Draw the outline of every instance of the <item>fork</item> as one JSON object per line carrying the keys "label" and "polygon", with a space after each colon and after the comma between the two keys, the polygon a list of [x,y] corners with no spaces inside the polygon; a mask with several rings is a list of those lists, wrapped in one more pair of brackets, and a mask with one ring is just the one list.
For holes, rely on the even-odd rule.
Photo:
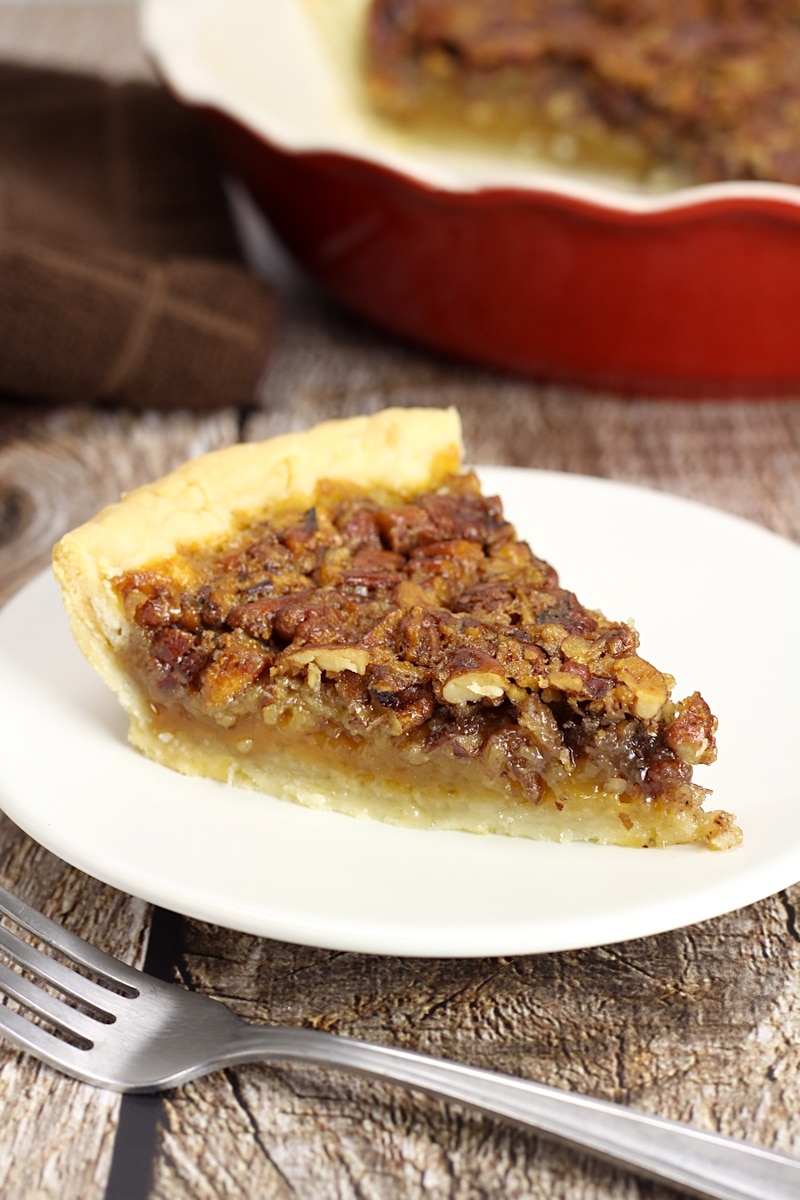
{"label": "fork", "polygon": [[0,1002],[0,1032],[16,1046],[80,1081],[121,1092],[157,1092],[231,1065],[257,1061],[307,1063],[349,1070],[374,1079],[396,1082],[436,1097],[451,1099],[481,1113],[499,1116],[646,1177],[668,1182],[691,1195],[719,1200],[796,1200],[800,1194],[800,1161],[728,1138],[586,1096],[446,1060],[304,1028],[260,1026],[242,1020],[220,1002],[157,979],[127,965],[66,930],[0,887],[0,914],[56,952],[59,958],[34,946],[5,924],[0,930],[0,991],[23,1007],[19,1010]]}

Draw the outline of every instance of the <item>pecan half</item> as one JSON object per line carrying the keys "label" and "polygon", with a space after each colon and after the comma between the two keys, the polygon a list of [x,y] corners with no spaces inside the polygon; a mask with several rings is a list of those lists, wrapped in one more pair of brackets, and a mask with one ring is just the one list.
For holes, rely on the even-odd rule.
{"label": "pecan half", "polygon": [[484,699],[497,700],[505,695],[509,683],[498,660],[479,650],[464,649],[456,652],[452,657],[449,664],[450,670],[444,681],[441,692],[443,701],[457,705],[475,702]]}

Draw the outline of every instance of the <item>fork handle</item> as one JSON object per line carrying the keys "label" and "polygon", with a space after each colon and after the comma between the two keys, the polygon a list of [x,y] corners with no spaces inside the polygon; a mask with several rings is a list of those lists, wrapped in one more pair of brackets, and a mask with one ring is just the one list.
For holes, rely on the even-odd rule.
{"label": "fork handle", "polygon": [[737,1141],[611,1103],[513,1077],[392,1047],[381,1046],[308,1029],[246,1026],[226,1062],[263,1061],[311,1062],[321,1066],[344,1068],[375,1079],[399,1082],[433,1096],[456,1100],[482,1113],[498,1115],[645,1176],[672,1184],[692,1195],[715,1200],[797,1200],[800,1195],[800,1161]]}

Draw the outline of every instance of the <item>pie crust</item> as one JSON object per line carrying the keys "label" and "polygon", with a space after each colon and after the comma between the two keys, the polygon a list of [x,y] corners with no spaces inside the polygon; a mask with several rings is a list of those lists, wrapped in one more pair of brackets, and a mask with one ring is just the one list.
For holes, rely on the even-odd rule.
{"label": "pie crust", "polygon": [[697,692],[677,704],[670,697],[673,681],[639,656],[636,631],[585,608],[516,534],[497,498],[482,497],[476,477],[461,469],[461,425],[454,409],[386,409],[373,416],[334,421],[258,444],[241,444],[189,461],[167,477],[130,493],[60,541],[53,562],[77,642],[129,714],[131,743],[163,765],[309,805],[406,825],[643,846],[693,842],[724,850],[742,836],[730,814],[703,809],[706,792],[691,779],[694,765],[714,761],[716,720]]}

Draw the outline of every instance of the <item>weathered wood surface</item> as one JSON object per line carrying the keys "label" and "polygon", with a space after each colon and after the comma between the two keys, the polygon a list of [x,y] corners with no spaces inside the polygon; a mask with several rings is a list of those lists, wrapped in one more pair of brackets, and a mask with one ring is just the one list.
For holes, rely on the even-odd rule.
{"label": "weathered wood surface", "polygon": [[[384,958],[285,945],[180,918],[165,941],[175,978],[224,999],[246,1017],[302,1024],[425,1051],[584,1091],[800,1154],[800,885],[747,909],[692,928],[620,945],[560,954],[455,961]],[[302,426],[324,417],[371,410],[386,404],[458,404],[472,460],[578,471],[652,486],[720,506],[800,541],[800,400],[771,403],[654,403],[547,388],[450,363],[401,345],[338,312],[308,289],[286,290],[281,343],[254,413],[140,415],[0,404],[0,597],[7,597],[46,560],[60,532],[124,490],[207,448]],[[228,1197],[460,1200],[499,1196],[574,1200],[665,1199],[673,1194],[494,1121],[395,1088],[320,1070],[250,1066],[197,1081],[140,1108],[59,1077],[0,1043],[0,1194],[7,1200]],[[63,864],[0,816],[0,881],[91,939],[137,964],[145,959],[151,909]],[[80,65],[133,63],[131,5],[68,5],[80,15],[67,38],[61,5],[0,5],[0,37],[18,53]],[[136,1157],[130,1114],[153,1127],[153,1159],[144,1141],[136,1171],[114,1167],[122,1141]]]}
{"label": "weathered wood surface", "polygon": [[[40,1065],[0,1044],[0,1195],[7,1197],[103,1196],[117,1122],[119,1098],[61,1078]],[[149,909],[144,903],[116,892],[72,869],[34,843],[0,813],[0,881],[32,903],[61,919],[107,950],[139,965],[149,925]]]}

